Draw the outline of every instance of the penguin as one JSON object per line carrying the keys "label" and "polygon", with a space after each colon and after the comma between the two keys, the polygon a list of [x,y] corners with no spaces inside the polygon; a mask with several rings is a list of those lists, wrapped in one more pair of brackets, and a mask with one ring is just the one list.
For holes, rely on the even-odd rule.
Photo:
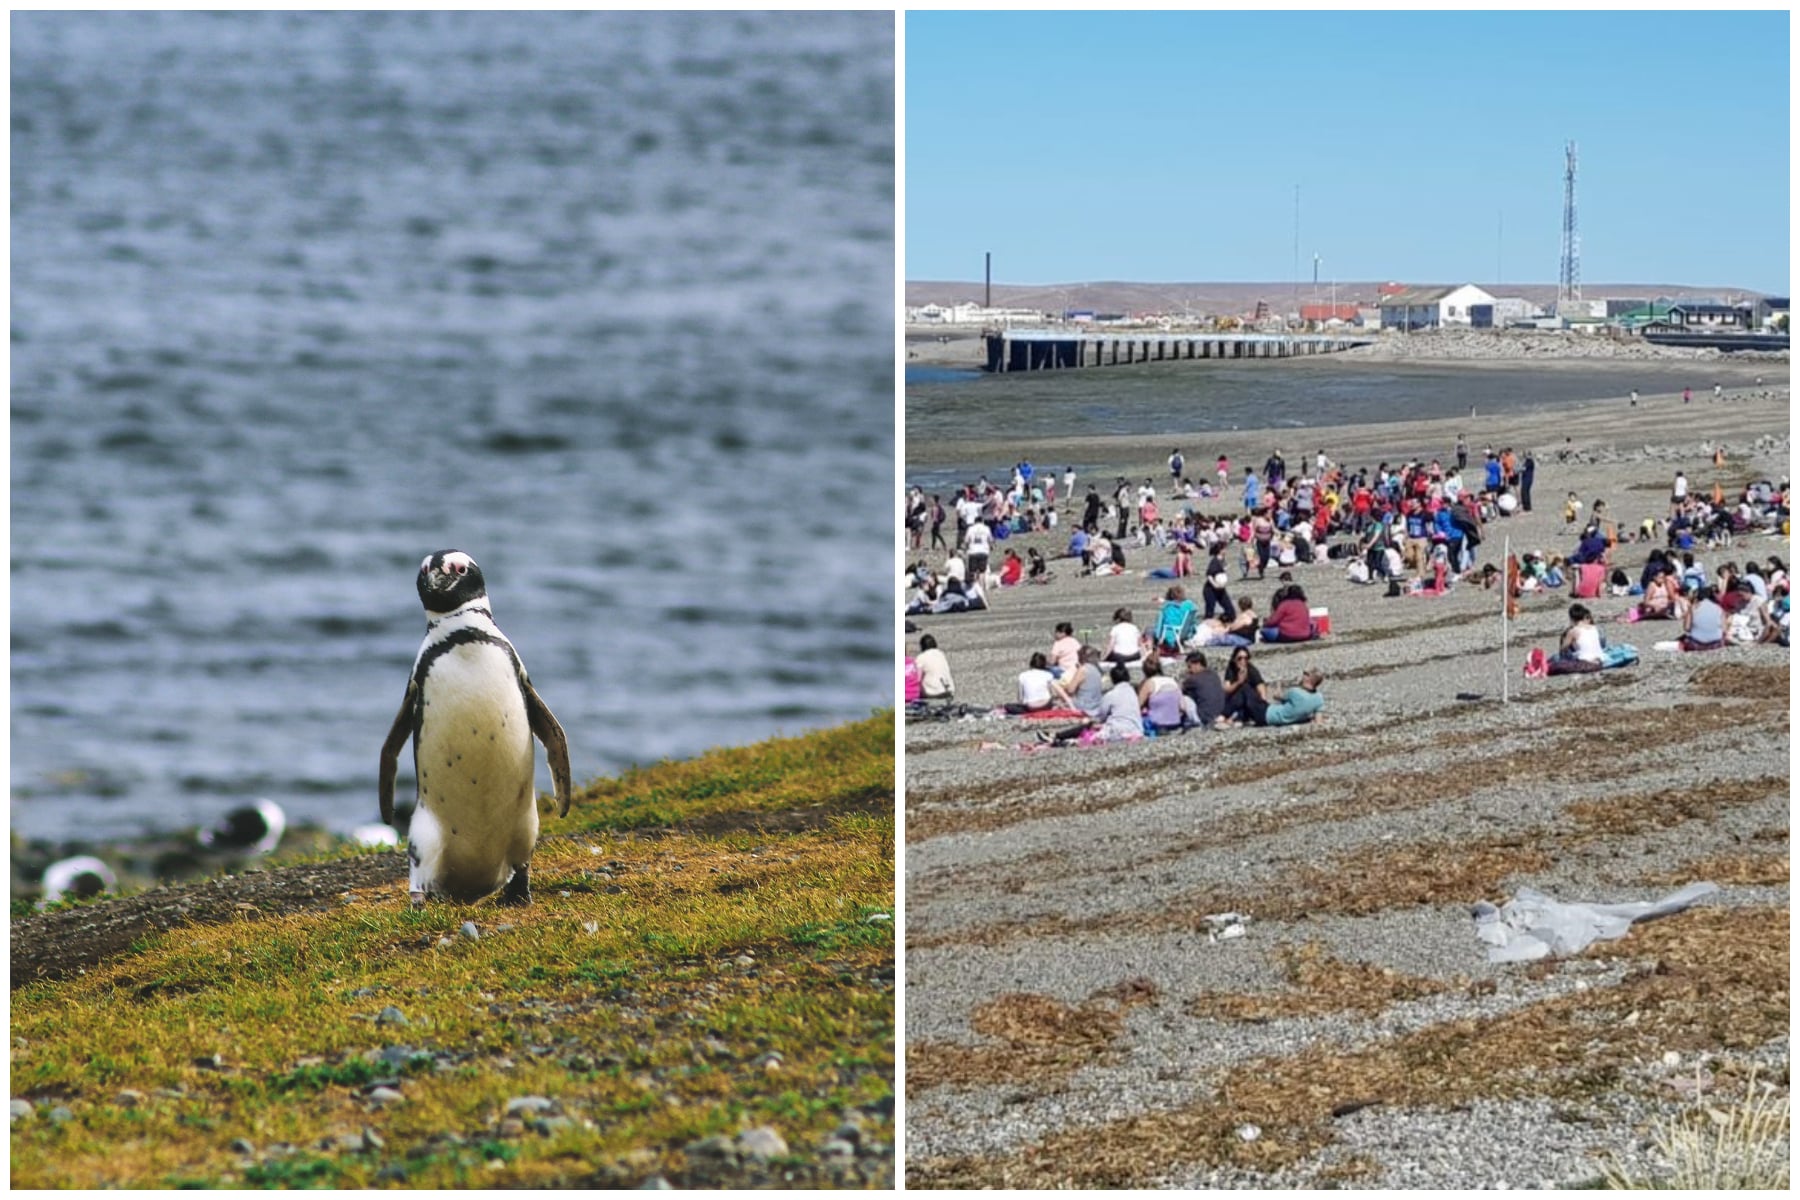
{"label": "penguin", "polygon": [[412,741],[418,796],[407,837],[411,903],[420,908],[429,894],[469,903],[502,889],[503,904],[530,904],[529,861],[538,834],[533,737],[545,744],[559,817],[567,815],[571,800],[569,753],[564,731],[533,686],[516,651],[494,621],[481,570],[469,554],[446,549],[424,558],[415,581],[428,623],[402,702],[380,755],[379,811],[384,824],[394,825],[394,785],[399,749]]}
{"label": "penguin", "polygon": [[46,868],[42,879],[43,897],[39,904],[40,908],[58,902],[66,896],[85,899],[117,888],[116,875],[105,862],[91,855],[83,855],[56,861]]}
{"label": "penguin", "polygon": [[202,847],[218,853],[235,853],[253,856],[268,853],[278,844],[285,830],[285,814],[278,804],[266,798],[259,798],[251,804],[231,810],[210,828],[200,831],[197,840]]}

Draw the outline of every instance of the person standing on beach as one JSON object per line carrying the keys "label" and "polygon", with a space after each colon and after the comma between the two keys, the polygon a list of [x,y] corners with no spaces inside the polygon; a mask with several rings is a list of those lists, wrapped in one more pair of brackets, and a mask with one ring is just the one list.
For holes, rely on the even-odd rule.
{"label": "person standing on beach", "polygon": [[1468,456],[1468,448],[1465,436],[1459,433],[1456,439],[1455,450],[1458,471],[1466,469]]}
{"label": "person standing on beach", "polygon": [[1123,476],[1119,476],[1114,498],[1117,515],[1117,525],[1113,540],[1120,541],[1126,536],[1127,525],[1134,498],[1132,489]]}
{"label": "person standing on beach", "polygon": [[1714,401],[1722,400],[1722,384],[1715,382],[1713,394]]}
{"label": "person standing on beach", "polygon": [[1076,472],[1071,464],[1065,468],[1062,479],[1063,492],[1067,502],[1072,503],[1075,495],[1074,489],[1076,478]]}
{"label": "person standing on beach", "polygon": [[1235,619],[1236,613],[1232,600],[1228,593],[1229,575],[1224,556],[1224,542],[1214,544],[1206,568],[1206,574],[1203,588],[1204,618],[1210,620],[1217,610],[1227,623]]}
{"label": "person standing on beach", "polygon": [[967,559],[967,580],[981,581],[987,570],[991,549],[991,532],[985,521],[977,520],[969,525],[965,535],[965,547]]}
{"label": "person standing on beach", "polygon": [[1535,457],[1531,451],[1527,451],[1520,470],[1520,505],[1523,512],[1532,512],[1531,495],[1536,467]]}
{"label": "person standing on beach", "polygon": [[1683,401],[1684,405],[1691,403],[1692,392],[1690,387],[1684,387],[1683,392]]}
{"label": "person standing on beach", "polygon": [[1168,461],[1168,468],[1173,481],[1177,489],[1184,484],[1184,459],[1178,447],[1171,451]]}
{"label": "person standing on beach", "polygon": [[1687,500],[1688,494],[1688,482],[1683,471],[1678,470],[1674,479],[1671,496],[1671,515],[1678,513]]}
{"label": "person standing on beach", "polygon": [[1084,509],[1081,527],[1091,532],[1098,529],[1101,515],[1102,501],[1095,485],[1089,483],[1084,503]]}
{"label": "person standing on beach", "polygon": [[1248,468],[1246,472],[1243,496],[1243,502],[1246,510],[1253,513],[1257,507],[1260,487],[1258,478],[1253,468]]}
{"label": "person standing on beach", "polygon": [[1228,486],[1229,482],[1230,466],[1228,456],[1222,453],[1217,460],[1216,469],[1219,481],[1219,487],[1222,493]]}
{"label": "person standing on beach", "polygon": [[933,494],[930,514],[931,526],[931,549],[947,548],[941,530],[948,515],[942,503],[940,495]]}
{"label": "person standing on beach", "polygon": [[1637,405],[1639,395],[1638,389],[1634,388],[1630,392],[1630,407],[1636,407]]}

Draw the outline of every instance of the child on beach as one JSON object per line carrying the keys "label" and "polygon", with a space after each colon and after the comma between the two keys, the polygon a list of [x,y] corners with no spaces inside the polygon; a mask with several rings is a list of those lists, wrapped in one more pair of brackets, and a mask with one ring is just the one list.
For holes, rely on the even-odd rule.
{"label": "child on beach", "polygon": [[1583,506],[1576,492],[1571,491],[1564,506],[1563,513],[1565,524],[1565,529],[1572,527],[1579,519]]}

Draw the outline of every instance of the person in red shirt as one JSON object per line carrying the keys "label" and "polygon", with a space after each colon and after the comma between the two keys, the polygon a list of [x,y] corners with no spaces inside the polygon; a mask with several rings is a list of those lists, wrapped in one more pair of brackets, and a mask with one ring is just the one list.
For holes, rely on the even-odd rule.
{"label": "person in red shirt", "polygon": [[1296,584],[1286,589],[1285,593],[1275,604],[1261,631],[1261,637],[1266,642],[1297,642],[1313,640],[1315,632],[1308,602],[1301,588]]}
{"label": "person in red shirt", "polygon": [[1016,550],[1009,548],[1006,553],[999,579],[1001,587],[1010,587],[1019,584],[1023,576],[1023,562]]}

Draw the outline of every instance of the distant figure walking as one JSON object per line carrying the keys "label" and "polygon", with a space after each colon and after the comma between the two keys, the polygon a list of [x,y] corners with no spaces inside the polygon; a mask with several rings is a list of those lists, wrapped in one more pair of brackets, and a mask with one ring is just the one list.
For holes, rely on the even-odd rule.
{"label": "distant figure walking", "polygon": [[1459,472],[1467,468],[1468,448],[1465,436],[1459,433],[1455,445],[1455,455]]}
{"label": "distant figure walking", "polygon": [[1684,387],[1683,392],[1683,399],[1684,405],[1691,403],[1692,394],[1691,387]]}
{"label": "distant figure walking", "polygon": [[1637,389],[1633,388],[1630,393],[1630,406],[1634,407],[1637,405],[1639,393]]}

